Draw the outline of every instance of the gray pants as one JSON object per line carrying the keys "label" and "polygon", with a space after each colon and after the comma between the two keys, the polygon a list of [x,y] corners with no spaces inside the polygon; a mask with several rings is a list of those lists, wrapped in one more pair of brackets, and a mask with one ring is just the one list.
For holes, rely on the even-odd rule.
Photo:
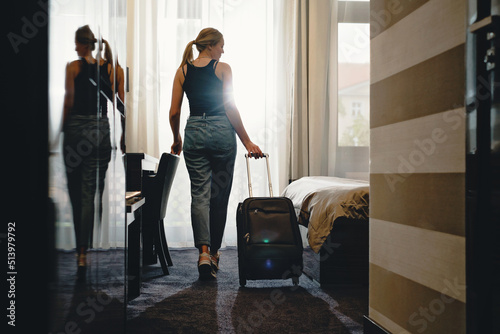
{"label": "gray pants", "polygon": [[189,116],[185,130],[185,135],[183,148],[185,161],[191,182],[191,217],[195,246],[208,245],[214,252],[220,248],[226,223],[228,202],[233,180],[234,165],[236,154],[236,139],[235,132],[226,115],[222,116]]}
{"label": "gray pants", "polygon": [[91,247],[95,212],[95,196],[97,191],[99,207],[99,220],[102,215],[102,196],[104,188],[104,181],[111,155],[110,130],[108,119],[95,116],[84,116],[76,115],[70,117],[64,127],[63,154],[66,171],[68,190],[73,212],[74,228],[77,249]]}

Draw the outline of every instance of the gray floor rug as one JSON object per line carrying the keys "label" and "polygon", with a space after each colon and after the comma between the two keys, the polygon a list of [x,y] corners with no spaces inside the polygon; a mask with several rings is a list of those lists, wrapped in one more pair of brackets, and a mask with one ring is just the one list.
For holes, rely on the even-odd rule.
{"label": "gray floor rug", "polygon": [[232,247],[221,250],[221,268],[215,281],[199,281],[196,267],[197,249],[174,249],[170,251],[175,266],[169,267],[170,275],[163,276],[159,265],[145,267],[144,271],[141,295],[128,303],[127,312],[126,331],[131,334],[164,333],[346,333],[363,333],[363,317],[368,311],[368,289],[364,287],[337,287],[321,288],[317,282],[302,274],[298,287],[294,286],[291,280],[250,280],[244,288],[239,286],[236,248]]}

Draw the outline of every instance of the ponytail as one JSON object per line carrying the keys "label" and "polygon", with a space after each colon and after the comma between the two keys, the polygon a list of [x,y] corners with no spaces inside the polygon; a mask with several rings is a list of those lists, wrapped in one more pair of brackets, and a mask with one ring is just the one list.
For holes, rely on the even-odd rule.
{"label": "ponytail", "polygon": [[[109,63],[113,65],[113,58],[111,48],[107,40],[103,39],[102,38],[102,43],[104,43],[104,60]],[[102,44],[100,44],[99,54],[102,49]]]}
{"label": "ponytail", "polygon": [[195,41],[193,40],[188,43],[184,51],[181,64],[180,64],[179,68],[183,66],[188,63],[192,63],[194,59],[193,54],[193,45],[195,45]]}

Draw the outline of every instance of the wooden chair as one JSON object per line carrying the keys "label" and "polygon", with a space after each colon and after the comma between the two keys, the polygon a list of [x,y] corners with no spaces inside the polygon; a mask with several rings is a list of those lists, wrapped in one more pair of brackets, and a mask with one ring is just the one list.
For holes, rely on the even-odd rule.
{"label": "wooden chair", "polygon": [[166,213],[168,199],[173,181],[180,158],[178,156],[168,153],[163,153],[159,162],[156,175],[144,176],[142,192],[146,200],[143,209],[143,224],[142,228],[143,244],[143,265],[156,264],[159,258],[164,275],[169,275],[167,266],[173,265],[168,248],[164,227],[164,220]]}

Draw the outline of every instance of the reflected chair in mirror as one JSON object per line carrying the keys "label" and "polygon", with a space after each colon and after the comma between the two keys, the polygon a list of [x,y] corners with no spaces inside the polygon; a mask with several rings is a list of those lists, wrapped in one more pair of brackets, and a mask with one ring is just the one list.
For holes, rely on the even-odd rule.
{"label": "reflected chair in mirror", "polygon": [[180,158],[178,156],[168,153],[163,153],[159,162],[156,174],[145,176],[143,180],[142,193],[145,198],[145,203],[143,209],[143,221],[142,225],[143,247],[143,264],[146,265],[156,264],[159,259],[164,275],[169,275],[167,266],[173,265],[168,248],[164,226],[164,221],[166,214],[168,200],[173,181]]}

